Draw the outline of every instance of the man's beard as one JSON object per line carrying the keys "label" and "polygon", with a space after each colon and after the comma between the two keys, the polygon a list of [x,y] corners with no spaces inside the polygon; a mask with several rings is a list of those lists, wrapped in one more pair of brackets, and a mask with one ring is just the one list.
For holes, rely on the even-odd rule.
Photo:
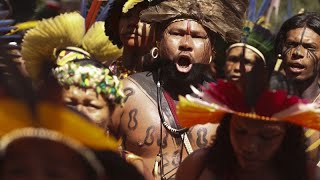
{"label": "man's beard", "polygon": [[196,63],[198,64],[193,64],[191,70],[187,73],[183,73],[178,71],[176,65],[173,61],[167,60],[160,60],[162,61],[161,66],[161,78],[164,83],[167,84],[167,83],[187,86],[192,85],[196,86],[203,83],[205,79],[205,73],[208,72],[209,65],[207,64],[202,64]]}

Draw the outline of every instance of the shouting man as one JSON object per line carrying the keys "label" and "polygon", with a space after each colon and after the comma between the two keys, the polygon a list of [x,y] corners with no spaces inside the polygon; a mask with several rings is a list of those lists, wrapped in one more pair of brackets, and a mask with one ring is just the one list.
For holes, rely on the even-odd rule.
{"label": "shouting man", "polygon": [[116,109],[109,127],[116,137],[123,138],[123,148],[136,154],[142,157],[150,172],[153,170],[154,177],[165,179],[169,179],[174,177],[177,168],[183,159],[194,150],[199,148],[206,147],[215,133],[215,126],[210,124],[203,125],[199,125],[189,129],[181,128],[175,112],[175,105],[178,100],[178,95],[185,95],[191,93],[190,85],[197,86],[200,84],[204,85],[206,81],[204,73],[209,67],[209,63],[215,56],[215,43],[226,41],[236,41],[240,38],[243,16],[247,6],[247,1],[228,1],[228,3],[217,0],[204,0],[200,1],[192,0],[171,0],[158,3],[151,3],[151,6],[142,12],[140,16],[141,20],[154,25],[156,33],[157,47],[152,48],[150,53],[158,67],[152,72],[136,73],[123,81],[123,89],[127,97],[123,106]]}

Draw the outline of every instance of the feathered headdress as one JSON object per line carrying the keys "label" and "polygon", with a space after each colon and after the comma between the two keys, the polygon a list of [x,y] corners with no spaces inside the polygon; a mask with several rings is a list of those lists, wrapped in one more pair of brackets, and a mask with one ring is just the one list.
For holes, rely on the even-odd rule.
{"label": "feathered headdress", "polygon": [[245,47],[255,52],[264,62],[266,64],[268,60],[271,60],[268,57],[273,55],[274,45],[274,36],[271,31],[261,24],[264,20],[264,18],[260,18],[258,22],[254,22],[247,20],[245,21],[242,32],[242,36],[240,42],[230,45],[228,49],[227,48],[227,53],[229,52],[228,51],[235,47]]}
{"label": "feathered headdress", "polygon": [[0,102],[0,113],[1,117],[0,124],[2,124],[0,128],[0,137],[7,133],[13,130],[21,128],[30,127],[39,127],[53,130],[72,138],[77,140],[83,144],[93,149],[100,150],[111,150],[116,151],[119,143],[110,137],[106,136],[105,131],[91,123],[84,118],[72,111],[62,106],[48,102],[40,102],[36,104],[35,111],[35,116],[30,112],[29,107],[25,104],[19,101],[9,98],[2,98]]}
{"label": "feathered headdress", "polygon": [[203,92],[195,91],[199,98],[191,97],[193,96],[180,97],[180,101],[177,108],[178,118],[181,125],[185,127],[190,127],[197,124],[214,123],[219,123],[226,114],[229,113],[244,117],[251,119],[269,121],[283,121],[293,123],[305,127],[320,130],[320,111],[315,104],[311,104],[295,96],[290,96],[286,90],[266,89],[262,91],[256,100],[254,105],[248,105],[247,100],[245,96],[245,92],[232,82],[231,82],[221,80],[216,83],[210,83],[207,87],[203,87]]}
{"label": "feathered headdress", "polygon": [[179,18],[189,18],[197,20],[201,24],[207,28],[212,32],[220,35],[222,39],[228,42],[237,42],[240,38],[241,30],[243,23],[244,18],[244,14],[248,5],[248,0],[235,1],[237,0],[166,0],[164,1],[155,1],[154,4],[145,10],[142,11],[140,16],[141,20],[150,23],[161,23],[166,21],[170,21]]}
{"label": "feathered headdress", "polygon": [[95,155],[92,150],[103,151],[112,151],[117,152],[119,144],[116,140],[106,135],[104,130],[91,123],[77,114],[61,106],[47,102],[41,102],[36,105],[36,116],[32,116],[27,105],[19,101],[7,98],[5,98],[0,100],[0,113],[1,117],[0,124],[2,124],[0,128],[0,156],[5,156],[7,148],[12,143],[19,139],[32,138],[47,140],[63,144],[70,148],[83,157],[93,169],[94,169],[98,176],[103,176],[105,172],[102,164]]}
{"label": "feathered headdress", "polygon": [[103,12],[105,13],[105,23],[105,34],[109,37],[112,42],[120,48],[122,47],[122,43],[120,39],[119,30],[119,22],[122,14],[127,12],[133,8],[138,4],[141,4],[147,8],[148,2],[147,0],[109,0]]}
{"label": "feathered headdress", "polygon": [[[66,13],[53,18],[43,20],[37,24],[37,26],[33,29],[28,31],[24,37],[22,47],[22,55],[24,60],[26,60],[26,67],[31,77],[35,80],[40,80],[42,75],[40,72],[46,62],[50,62],[56,65],[56,54],[53,52],[59,52],[59,50],[69,47],[73,47],[73,54],[76,59],[80,57],[91,58],[104,62],[108,62],[110,63],[121,55],[122,51],[112,44],[104,33],[104,22],[95,22],[86,32],[86,20],[78,13],[74,12],[72,13]],[[93,22],[87,21],[87,25]],[[85,54],[87,56],[81,56],[81,54]]]}

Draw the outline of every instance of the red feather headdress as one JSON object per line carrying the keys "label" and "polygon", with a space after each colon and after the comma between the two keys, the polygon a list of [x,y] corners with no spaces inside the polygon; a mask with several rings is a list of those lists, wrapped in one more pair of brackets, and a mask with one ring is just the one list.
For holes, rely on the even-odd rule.
{"label": "red feather headdress", "polygon": [[295,96],[288,95],[288,93],[284,90],[264,90],[257,99],[255,105],[251,107],[247,105],[244,94],[234,83],[220,80],[216,83],[211,83],[206,87],[202,87],[203,92],[200,92],[193,88],[195,93],[199,96],[199,98],[188,95],[185,98],[181,96],[179,97],[180,101],[177,107],[177,112],[180,125],[186,127],[190,127],[197,124],[214,123],[219,123],[226,114],[229,113],[252,119],[270,121],[284,121],[300,125],[301,126],[314,129],[320,129],[320,109],[317,109],[317,105],[306,101]]}

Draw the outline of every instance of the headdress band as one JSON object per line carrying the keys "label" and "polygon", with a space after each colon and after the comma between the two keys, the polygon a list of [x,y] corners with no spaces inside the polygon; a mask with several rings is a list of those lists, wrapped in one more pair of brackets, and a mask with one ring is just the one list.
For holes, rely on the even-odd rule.
{"label": "headdress band", "polygon": [[88,52],[80,48],[76,47],[65,47],[67,48],[59,49],[60,50],[54,49],[54,55],[57,60],[56,59],[56,64],[59,66],[65,65],[67,63],[74,60],[79,59],[90,59],[91,56],[90,55]]}
{"label": "headdress band", "polygon": [[105,172],[103,166],[94,153],[94,152],[85,146],[73,139],[63,135],[55,131],[49,130],[50,129],[26,127],[28,128],[25,128],[14,130],[5,135],[1,138],[0,145],[0,150],[1,156],[5,155],[8,147],[11,143],[19,139],[28,138],[36,138],[57,142],[63,144],[75,151],[83,157],[91,166],[94,169],[98,176],[102,176]]}
{"label": "headdress band", "polygon": [[92,88],[99,94],[101,94],[115,104],[118,104],[122,102],[124,96],[120,88],[120,83],[117,77],[109,75],[110,70],[106,68],[98,68],[93,65],[89,64],[82,66],[72,62],[67,63],[62,66],[59,66],[53,69],[52,71],[54,75],[58,81],[62,86],[69,86],[73,85],[85,88]]}
{"label": "headdress band", "polygon": [[232,44],[227,50],[228,53],[232,48],[237,47],[244,47],[249,49],[253,51],[263,60],[264,64],[266,64],[266,61],[264,55],[256,48],[250,45],[243,43],[234,43],[236,44]]}

